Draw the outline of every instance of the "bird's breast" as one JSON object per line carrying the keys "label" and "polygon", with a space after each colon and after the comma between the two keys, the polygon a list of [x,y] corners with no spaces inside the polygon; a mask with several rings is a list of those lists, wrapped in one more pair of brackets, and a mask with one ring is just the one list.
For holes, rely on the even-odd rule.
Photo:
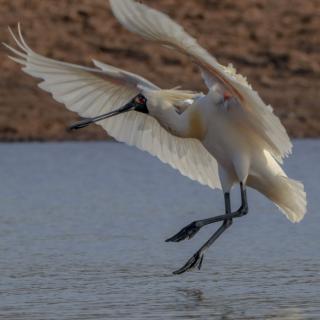
{"label": "bird's breast", "polygon": [[188,138],[193,138],[201,140],[204,138],[206,131],[205,125],[201,114],[198,110],[193,110],[190,114],[188,123],[187,134],[186,134]]}

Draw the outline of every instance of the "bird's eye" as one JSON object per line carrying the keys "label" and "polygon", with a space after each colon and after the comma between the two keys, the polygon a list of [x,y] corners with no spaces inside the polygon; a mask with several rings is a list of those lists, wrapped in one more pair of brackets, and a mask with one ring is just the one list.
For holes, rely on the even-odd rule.
{"label": "bird's eye", "polygon": [[141,104],[145,104],[146,100],[143,96],[139,96],[135,98],[135,103],[143,105]]}

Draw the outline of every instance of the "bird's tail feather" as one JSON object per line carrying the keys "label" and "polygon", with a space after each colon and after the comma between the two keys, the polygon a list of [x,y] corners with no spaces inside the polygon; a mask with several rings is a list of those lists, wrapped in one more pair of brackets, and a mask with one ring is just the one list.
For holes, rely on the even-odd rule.
{"label": "bird's tail feather", "polygon": [[276,204],[279,208],[287,217],[290,221],[296,223],[300,222],[303,218],[306,212],[307,203],[306,198],[306,194],[304,190],[304,186],[301,182],[290,179],[288,177],[284,176],[277,175],[272,178],[271,185],[269,185],[267,192],[264,192],[266,196]]}

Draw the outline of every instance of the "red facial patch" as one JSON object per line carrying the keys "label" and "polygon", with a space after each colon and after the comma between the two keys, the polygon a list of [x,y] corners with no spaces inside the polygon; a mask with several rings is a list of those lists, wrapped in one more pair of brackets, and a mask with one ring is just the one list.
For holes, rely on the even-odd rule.
{"label": "red facial patch", "polygon": [[145,99],[143,97],[139,96],[140,97],[136,97],[135,102],[138,104],[145,104]]}
{"label": "red facial patch", "polygon": [[226,101],[230,99],[231,97],[232,99],[232,96],[230,92],[226,91],[225,90],[223,97],[224,95],[224,101]]}

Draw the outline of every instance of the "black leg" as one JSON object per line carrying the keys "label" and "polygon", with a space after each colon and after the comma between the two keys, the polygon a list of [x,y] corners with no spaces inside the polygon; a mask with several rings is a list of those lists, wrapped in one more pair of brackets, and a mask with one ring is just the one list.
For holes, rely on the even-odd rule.
{"label": "black leg", "polygon": [[[226,214],[206,219],[195,221],[183,228],[176,234],[172,237],[166,240],[166,242],[179,242],[184,240],[193,238],[196,233],[203,227],[209,224],[241,217],[248,213],[248,206],[247,201],[246,190],[241,182],[240,186],[241,192],[241,199],[242,203],[240,208],[236,212],[231,212],[231,209],[228,211],[226,206]],[[229,198],[231,196],[228,194]],[[226,205],[227,207],[227,202]]]}
{"label": "black leg", "polygon": [[212,245],[215,241],[225,230],[231,226],[232,222],[232,220],[226,220],[223,224],[213,235],[195,254],[191,257],[183,267],[173,272],[173,274],[181,274],[187,271],[189,271],[195,268],[201,269],[205,251]]}
{"label": "black leg", "polygon": [[[223,223],[219,228],[201,248],[191,257],[183,267],[175,271],[174,274],[181,274],[187,271],[189,271],[195,268],[201,269],[202,264],[204,256],[204,254],[208,249],[232,224],[232,218],[245,215],[248,211],[248,207],[245,188],[244,188],[242,183],[240,184],[241,190],[241,195],[242,203],[240,208],[235,213],[231,213],[231,209],[230,194],[226,192],[224,196],[225,200],[225,210],[226,214],[222,217],[225,217],[222,219]],[[216,220],[205,224],[204,225],[211,223],[217,222]],[[208,221],[208,219],[204,221]],[[216,218],[211,219],[217,219]]]}
{"label": "black leg", "polygon": [[[190,258],[184,266],[177,270],[172,273],[177,274],[181,274],[192,269],[197,268],[200,270],[202,265],[203,260],[205,251],[213,244],[224,231],[232,225],[232,219],[228,219],[224,221],[222,225],[196,253]],[[230,194],[226,192],[225,197],[225,201],[226,215],[230,213],[231,209],[230,198]]]}

